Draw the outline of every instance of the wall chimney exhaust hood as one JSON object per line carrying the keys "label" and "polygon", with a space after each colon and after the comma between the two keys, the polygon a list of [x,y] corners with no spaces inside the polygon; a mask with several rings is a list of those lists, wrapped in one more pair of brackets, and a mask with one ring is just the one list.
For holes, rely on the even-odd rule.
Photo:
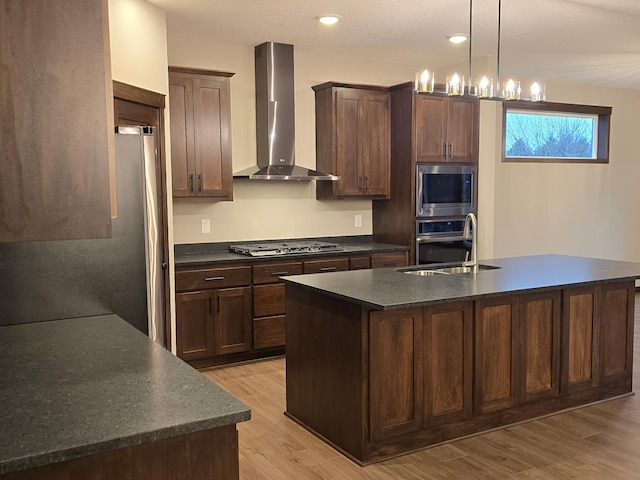
{"label": "wall chimney exhaust hood", "polygon": [[257,165],[235,173],[233,177],[256,180],[339,180],[338,176],[323,173],[295,165],[294,73],[293,66],[293,45],[268,42],[255,47],[256,120]]}

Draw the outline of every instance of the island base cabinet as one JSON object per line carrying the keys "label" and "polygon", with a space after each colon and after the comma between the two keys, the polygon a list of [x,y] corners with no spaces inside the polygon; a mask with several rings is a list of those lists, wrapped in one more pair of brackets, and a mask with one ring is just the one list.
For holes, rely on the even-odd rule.
{"label": "island base cabinet", "polygon": [[631,389],[634,292],[634,282],[630,281],[507,295],[403,309],[373,311],[361,305],[292,283],[287,284],[286,299],[287,319],[286,414],[359,464],[366,465],[440,443],[629,393]]}
{"label": "island base cabinet", "polygon": [[239,480],[238,436],[235,424],[144,443],[107,452],[6,474],[0,476],[1,480],[67,480],[72,479],[95,480],[107,479],[130,480],[150,479],[159,480],[173,480],[181,478],[193,480]]}

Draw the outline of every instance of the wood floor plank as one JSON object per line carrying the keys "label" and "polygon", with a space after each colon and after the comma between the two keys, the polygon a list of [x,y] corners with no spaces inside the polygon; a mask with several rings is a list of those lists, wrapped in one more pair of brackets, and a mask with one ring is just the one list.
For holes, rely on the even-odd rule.
{"label": "wood floor plank", "polygon": [[[252,420],[238,424],[241,480],[546,480],[640,480],[640,396],[634,395],[441,445],[365,467],[359,466],[285,416],[285,359],[281,357],[263,361],[219,368],[203,372],[205,376],[247,404],[252,410]],[[636,294],[634,361],[634,383],[640,382],[640,296]]]}

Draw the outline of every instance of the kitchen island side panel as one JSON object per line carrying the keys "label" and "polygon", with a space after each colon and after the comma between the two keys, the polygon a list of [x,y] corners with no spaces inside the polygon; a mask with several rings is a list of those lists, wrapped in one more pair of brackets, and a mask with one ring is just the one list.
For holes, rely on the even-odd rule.
{"label": "kitchen island side panel", "polygon": [[366,354],[367,322],[361,321],[361,307],[353,303],[323,296],[304,288],[288,284],[286,288],[286,339],[287,351],[286,374],[286,410],[285,414],[345,452],[349,452],[360,458],[364,456],[365,421],[368,402],[364,396],[368,390],[368,378],[364,358]]}

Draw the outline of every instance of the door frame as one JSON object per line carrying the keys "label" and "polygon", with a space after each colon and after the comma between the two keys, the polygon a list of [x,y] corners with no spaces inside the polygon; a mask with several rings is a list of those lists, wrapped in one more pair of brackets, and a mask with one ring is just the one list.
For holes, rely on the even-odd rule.
{"label": "door frame", "polygon": [[117,99],[131,102],[156,109],[158,123],[156,127],[157,149],[156,162],[158,199],[160,208],[159,212],[162,236],[163,263],[167,265],[163,270],[164,312],[165,347],[169,349],[172,343],[171,330],[171,302],[169,256],[169,232],[167,192],[166,183],[167,170],[165,138],[165,95],[114,80],[113,85],[114,101]]}

